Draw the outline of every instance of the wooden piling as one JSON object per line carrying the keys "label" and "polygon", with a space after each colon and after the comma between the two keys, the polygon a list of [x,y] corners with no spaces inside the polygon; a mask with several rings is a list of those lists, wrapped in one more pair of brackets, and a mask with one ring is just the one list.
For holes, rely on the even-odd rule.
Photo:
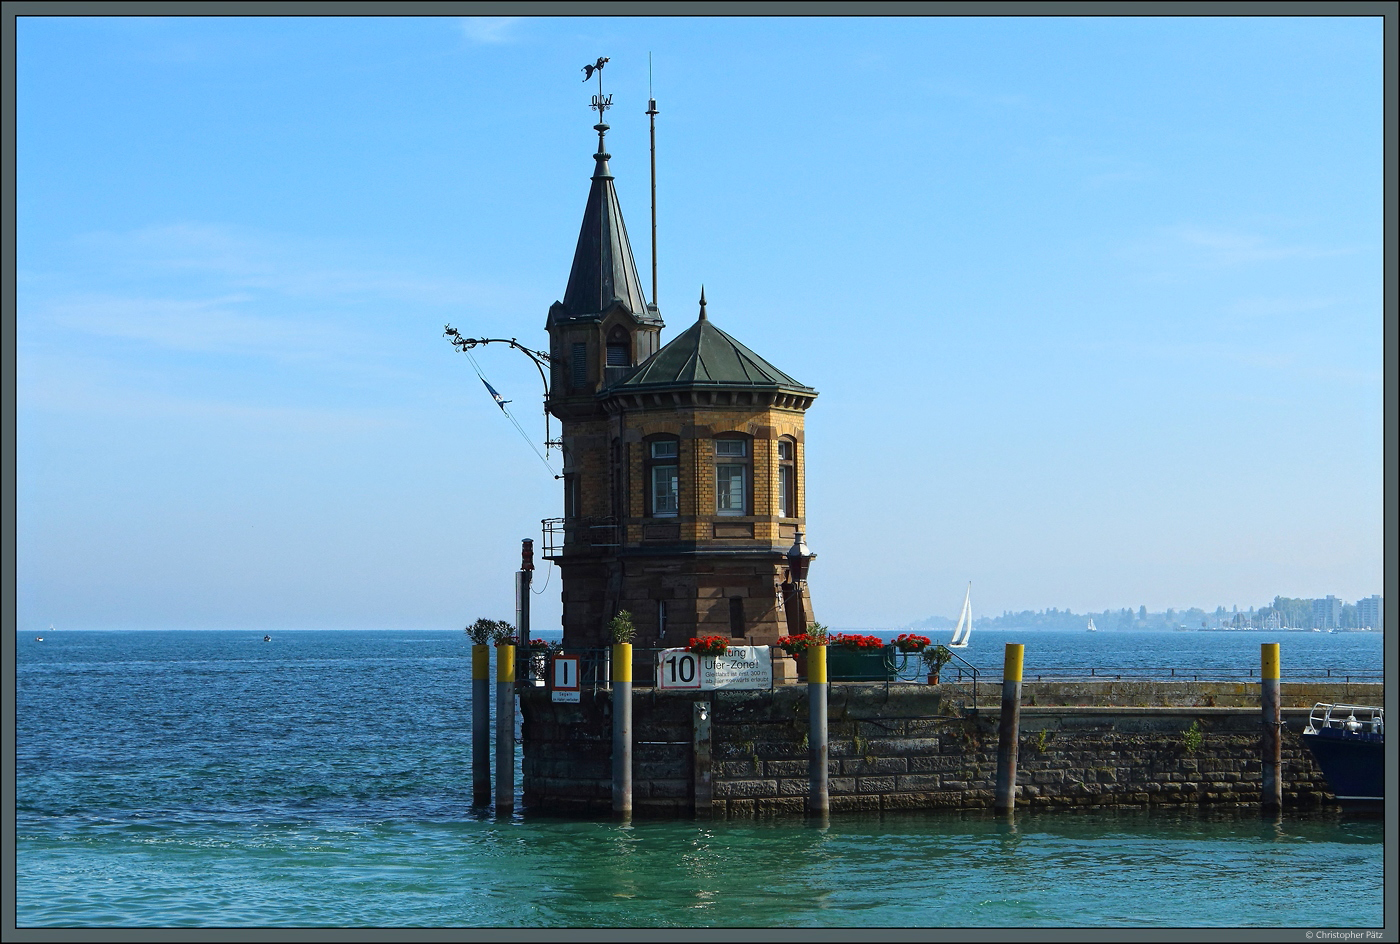
{"label": "wooden piling", "polygon": [[492,798],[490,745],[491,699],[489,671],[490,661],[490,647],[484,643],[472,646],[472,750],[473,804],[480,806],[489,806]]}
{"label": "wooden piling", "polygon": [[632,810],[632,649],[631,643],[617,643],[612,646],[611,657],[613,729],[613,773],[613,811],[630,817]]}
{"label": "wooden piling", "polygon": [[809,784],[808,811],[822,816],[830,813],[828,776],[829,748],[828,735],[828,705],[827,650],[825,645],[815,645],[807,650],[807,665],[809,708]]}
{"label": "wooden piling", "polygon": [[1003,813],[1014,812],[1015,801],[1019,728],[1019,715],[1024,648],[1022,644],[1006,643],[1005,649],[998,751],[997,779],[994,806],[995,811]]}
{"label": "wooden piling", "polygon": [[1276,814],[1282,809],[1281,723],[1280,660],[1279,643],[1263,643],[1261,647],[1262,774],[1261,795],[1261,813]]}
{"label": "wooden piling", "polygon": [[498,813],[514,811],[515,708],[516,647],[511,645],[501,645],[497,647],[496,764],[496,783],[495,808]]}

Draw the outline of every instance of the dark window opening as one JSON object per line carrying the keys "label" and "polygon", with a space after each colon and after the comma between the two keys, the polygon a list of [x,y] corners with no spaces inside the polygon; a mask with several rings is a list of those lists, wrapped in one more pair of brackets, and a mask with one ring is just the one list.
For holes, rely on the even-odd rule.
{"label": "dark window opening", "polygon": [[744,598],[736,596],[729,599],[730,607],[730,632],[732,638],[743,638],[745,633]]}
{"label": "dark window opening", "polygon": [[630,367],[632,363],[631,352],[631,339],[625,330],[620,326],[615,326],[609,333],[606,346],[606,367]]}
{"label": "dark window opening", "polygon": [[564,473],[565,502],[565,518],[575,518],[579,515],[578,500],[578,481],[576,473]]}
{"label": "dark window opening", "polygon": [[585,386],[588,378],[587,361],[587,343],[573,343],[571,354],[571,384],[576,387]]}
{"label": "dark window opening", "polygon": [[667,626],[667,602],[663,600],[657,602],[658,626],[658,639],[664,639]]}

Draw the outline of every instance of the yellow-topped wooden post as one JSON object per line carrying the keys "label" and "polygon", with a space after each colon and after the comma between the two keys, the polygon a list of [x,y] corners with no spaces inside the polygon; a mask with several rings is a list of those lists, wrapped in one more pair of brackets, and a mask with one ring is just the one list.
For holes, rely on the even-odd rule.
{"label": "yellow-topped wooden post", "polygon": [[491,712],[490,707],[490,647],[485,644],[477,644],[472,646],[472,733],[473,755],[473,801],[475,805],[485,806],[490,804],[492,791],[491,780],[490,737]]}
{"label": "yellow-topped wooden post", "polygon": [[495,808],[499,812],[512,812],[514,805],[515,687],[516,667],[516,646],[507,644],[496,646],[497,671],[496,776]]}
{"label": "yellow-topped wooden post", "polygon": [[999,727],[998,762],[994,809],[999,812],[1013,812],[1015,804],[1019,725],[1024,649],[1022,644],[1007,643],[1005,647],[1001,709]]}
{"label": "yellow-topped wooden post", "polygon": [[632,808],[632,646],[628,643],[614,643],[611,653],[613,729],[613,811],[630,815]]}
{"label": "yellow-topped wooden post", "polygon": [[1282,810],[1281,732],[1281,686],[1279,643],[1263,643],[1261,647],[1262,772],[1261,795],[1261,812],[1275,814]]}
{"label": "yellow-topped wooden post", "polygon": [[808,811],[822,815],[828,814],[830,809],[829,796],[828,767],[829,761],[827,647],[823,644],[810,646],[806,653],[809,705],[809,786]]}

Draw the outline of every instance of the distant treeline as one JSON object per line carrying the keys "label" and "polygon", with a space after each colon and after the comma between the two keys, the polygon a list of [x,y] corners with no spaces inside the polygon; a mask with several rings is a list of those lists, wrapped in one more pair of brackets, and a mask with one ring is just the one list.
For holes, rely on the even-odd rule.
{"label": "distant treeline", "polygon": [[[979,629],[1004,629],[1085,630],[1091,617],[1098,630],[1166,630],[1170,629],[1312,627],[1314,602],[1309,599],[1279,597],[1270,605],[1245,611],[1221,606],[1210,612],[1197,607],[1179,610],[1169,608],[1163,612],[1150,612],[1144,607],[1081,613],[1053,608],[1041,610],[1006,611],[995,617],[975,617],[974,626]],[[957,621],[936,615],[904,627],[913,630],[951,630]],[[1340,628],[1358,628],[1356,606],[1348,604],[1342,607]]]}

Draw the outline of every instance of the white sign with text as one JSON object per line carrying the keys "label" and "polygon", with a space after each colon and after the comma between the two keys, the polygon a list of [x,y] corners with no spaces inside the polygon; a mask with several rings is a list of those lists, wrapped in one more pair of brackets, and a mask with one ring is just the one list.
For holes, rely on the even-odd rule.
{"label": "white sign with text", "polygon": [[772,686],[772,659],[770,647],[733,646],[720,656],[699,655],[682,648],[669,649],[659,652],[657,666],[657,687],[666,690],[766,689]]}
{"label": "white sign with text", "polygon": [[568,656],[560,655],[553,658],[553,681],[551,697],[553,702],[573,703],[580,702],[579,666],[580,660],[578,656]]}

